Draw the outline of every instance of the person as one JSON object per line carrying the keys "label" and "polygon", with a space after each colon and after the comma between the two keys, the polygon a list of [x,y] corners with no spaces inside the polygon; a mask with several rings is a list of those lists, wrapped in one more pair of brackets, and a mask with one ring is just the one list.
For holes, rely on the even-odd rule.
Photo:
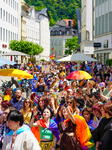
{"label": "person", "polygon": [[41,150],[37,140],[36,139],[33,134],[30,130],[30,128],[26,126],[23,126],[23,116],[19,111],[16,110],[12,111],[8,114],[7,119],[7,123],[10,129],[14,131],[9,132],[4,139],[3,143],[3,147],[2,150]]}
{"label": "person", "polygon": [[[53,116],[53,112],[51,108],[47,106],[42,112],[43,119],[41,119],[34,123],[34,119],[38,112],[35,108],[33,116],[30,123],[31,128],[32,127],[39,127],[40,137],[40,146],[42,150],[48,150],[52,148],[52,150],[55,150],[57,141],[59,140],[59,133],[57,125],[52,119],[49,119]],[[53,135],[55,136],[54,141],[53,139]]]}
{"label": "person", "polygon": [[32,109],[31,105],[32,107],[31,102],[29,98],[25,98],[24,100],[22,109],[19,111],[23,114],[24,122],[24,123],[29,125],[32,113],[31,110]]}
{"label": "person", "polygon": [[96,149],[94,150],[111,150],[112,148],[112,141],[111,143],[112,135],[112,104],[105,103],[102,107],[101,110],[103,116],[105,116],[105,118],[103,118],[99,124],[98,129],[97,127],[96,138],[96,142],[97,140],[96,145]]}
{"label": "person", "polygon": [[44,82],[44,78],[42,77],[40,77],[37,81],[35,88],[36,90],[37,88],[37,93],[41,96],[43,96],[45,83]]}
{"label": "person", "polygon": [[74,98],[66,98],[66,102],[68,105],[69,106],[72,108],[73,112],[74,115],[75,113],[79,115],[80,113],[79,109],[76,107],[76,103]]}
{"label": "person", "polygon": [[3,142],[3,140],[6,135],[6,134],[10,132],[10,130],[6,122],[7,121],[7,117],[10,111],[15,110],[15,108],[11,106],[10,107],[4,108],[3,116],[3,120],[1,125],[0,128],[0,148],[2,148]]}
{"label": "person", "polygon": [[58,99],[53,97],[54,96],[50,96],[49,99],[49,105],[54,111],[54,115],[58,114],[57,113],[57,112],[59,105]]}
{"label": "person", "polygon": [[22,90],[18,88],[16,91],[15,95],[16,97],[11,99],[10,102],[14,108],[15,107],[19,112],[22,108],[23,104],[23,102],[25,98],[22,97]]}
{"label": "person", "polygon": [[93,117],[93,115],[90,108],[87,107],[82,110],[82,115],[86,121],[88,125],[90,130],[92,129]]}
{"label": "person", "polygon": [[97,103],[93,105],[91,111],[92,111],[94,116],[92,126],[92,130],[94,131],[98,126],[100,122],[103,117],[101,112],[101,108],[102,104],[98,103]]}

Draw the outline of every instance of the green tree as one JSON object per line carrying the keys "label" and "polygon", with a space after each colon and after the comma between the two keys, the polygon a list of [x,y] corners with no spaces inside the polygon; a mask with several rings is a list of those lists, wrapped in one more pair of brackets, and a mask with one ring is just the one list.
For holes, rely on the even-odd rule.
{"label": "green tree", "polygon": [[42,53],[43,49],[44,50],[40,45],[36,44],[32,43],[34,42],[25,41],[21,40],[22,41],[13,40],[9,43],[9,48],[10,46],[11,50],[18,51],[22,52],[31,56],[35,55],[39,55],[37,54]]}
{"label": "green tree", "polygon": [[77,48],[81,46],[78,44],[78,37],[74,36],[73,38],[69,39],[67,39],[67,43],[66,41],[65,46],[68,50],[65,50],[65,55],[71,55],[73,53],[71,52],[76,53],[77,52]]}

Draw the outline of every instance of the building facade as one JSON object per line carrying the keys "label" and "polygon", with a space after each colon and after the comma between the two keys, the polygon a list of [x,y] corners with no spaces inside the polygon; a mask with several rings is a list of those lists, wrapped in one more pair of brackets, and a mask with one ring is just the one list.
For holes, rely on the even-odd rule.
{"label": "building facade", "polygon": [[[21,36],[21,27],[20,29],[21,23],[21,1],[19,0],[1,0],[0,3],[0,54],[2,55],[3,53],[11,51],[10,47],[9,46],[10,41],[13,40],[20,40]],[[11,56],[6,56],[7,59],[12,60],[13,60],[13,57]]]}
{"label": "building facade", "polygon": [[40,44],[40,39],[39,41],[40,38],[39,33],[40,27],[39,29],[40,25],[40,21],[36,18],[35,10],[34,6],[31,6],[28,11],[28,14],[26,18],[26,40],[39,44]]}
{"label": "building facade", "polygon": [[43,51],[40,55],[39,53],[39,58],[42,59],[49,60],[50,50],[50,35],[49,22],[50,18],[47,8],[44,8],[40,11],[36,11],[36,19],[40,21],[39,28],[39,45],[45,49]]}
{"label": "building facade", "polygon": [[95,43],[101,43],[101,47],[95,49],[95,53],[97,57],[97,59],[101,62],[105,64],[106,59],[111,58],[112,60],[112,6],[111,8],[112,4],[112,0],[95,0]]}
{"label": "building facade", "polygon": [[55,55],[56,59],[60,59],[61,58],[65,55],[65,50],[68,48],[65,48],[65,44],[67,40],[68,39],[73,38],[71,37],[77,36],[77,30],[73,29],[71,26],[71,21],[69,22],[69,26],[67,26],[67,25],[62,19],[59,23],[58,21],[51,30],[50,33],[50,54],[53,54],[55,51]]}
{"label": "building facade", "polygon": [[31,7],[23,0],[21,0],[21,40],[26,40],[26,17],[28,13],[28,11],[27,10]]}
{"label": "building facade", "polygon": [[81,53],[83,53],[90,56],[94,54],[93,39],[93,1],[91,0],[81,0],[81,5],[82,3],[81,7],[82,5],[81,12],[81,44],[80,42],[81,49]]}

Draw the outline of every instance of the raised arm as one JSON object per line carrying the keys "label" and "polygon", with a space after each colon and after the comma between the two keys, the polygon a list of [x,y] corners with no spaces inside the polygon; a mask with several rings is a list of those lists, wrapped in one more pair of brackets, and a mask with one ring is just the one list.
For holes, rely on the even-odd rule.
{"label": "raised arm", "polygon": [[68,116],[75,125],[75,119],[72,113],[71,113],[69,108],[67,104],[65,103],[64,105],[68,114]]}

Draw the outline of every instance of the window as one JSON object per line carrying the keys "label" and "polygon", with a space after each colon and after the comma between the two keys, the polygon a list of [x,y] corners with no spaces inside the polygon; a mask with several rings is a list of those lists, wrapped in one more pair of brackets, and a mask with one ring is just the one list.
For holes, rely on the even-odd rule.
{"label": "window", "polygon": [[104,14],[102,17],[102,35],[104,32]]}
{"label": "window", "polygon": [[11,42],[12,40],[12,31],[11,33]]}
{"label": "window", "polygon": [[111,32],[112,30],[112,18],[111,20],[112,16],[112,12],[110,12],[109,15],[109,32]]}
{"label": "window", "polygon": [[15,19],[15,27],[16,25],[16,17]]}
{"label": "window", "polygon": [[17,41],[18,39],[18,33],[17,35]]}
{"label": "window", "polygon": [[18,10],[18,2],[17,4],[17,12]]}
{"label": "window", "polygon": [[2,7],[0,10],[0,19],[2,19]]}
{"label": "window", "polygon": [[15,11],[16,9],[16,0],[15,2]]}
{"label": "window", "polygon": [[9,15],[8,21],[10,24],[10,12]]}
{"label": "window", "polygon": [[3,20],[5,20],[5,10],[3,10]]}
{"label": "window", "polygon": [[51,36],[53,36],[53,31],[51,31]]}
{"label": "window", "polygon": [[54,35],[57,35],[57,31],[56,32],[55,30]]}
{"label": "window", "polygon": [[108,31],[108,14],[105,14],[105,33],[109,32]]}
{"label": "window", "polygon": [[13,17],[13,26],[14,24],[14,15]]}
{"label": "window", "polygon": [[12,0],[11,1],[11,8],[12,6]]}
{"label": "window", "polygon": [[69,31],[67,30],[66,34],[67,32],[67,35],[69,35]]}
{"label": "window", "polygon": [[55,46],[57,46],[57,40],[55,40],[54,43]]}
{"label": "window", "polygon": [[6,43],[7,41],[7,29],[6,31]]}
{"label": "window", "polygon": [[8,2],[8,0],[6,0],[6,5]]}
{"label": "window", "polygon": [[12,14],[11,16],[11,25],[12,23]]}
{"label": "window", "polygon": [[13,41],[14,39],[14,32],[13,34]]}
{"label": "window", "polygon": [[61,45],[61,40],[59,40],[59,44],[57,45]]}
{"label": "window", "polygon": [[8,42],[10,42],[10,31],[8,31]]}
{"label": "window", "polygon": [[102,29],[100,24],[101,22],[101,15],[99,18],[99,34],[103,33],[102,32]]}
{"label": "window", "polygon": [[5,27],[3,30],[3,41],[5,41]]}
{"label": "window", "polygon": [[15,41],[16,39],[16,32],[15,34]]}
{"label": "window", "polygon": [[63,34],[62,33],[61,29],[59,32],[59,35]]}
{"label": "window", "polygon": [[6,11],[6,23],[8,20],[8,13]]}
{"label": "window", "polygon": [[15,5],[14,0],[13,1],[13,10],[14,8],[14,3]]}
{"label": "window", "polygon": [[9,7],[10,5],[10,0],[9,1]]}
{"label": "window", "polygon": [[18,26],[18,18],[17,20],[17,28]]}
{"label": "window", "polygon": [[0,27],[0,40],[2,40],[2,27]]}

